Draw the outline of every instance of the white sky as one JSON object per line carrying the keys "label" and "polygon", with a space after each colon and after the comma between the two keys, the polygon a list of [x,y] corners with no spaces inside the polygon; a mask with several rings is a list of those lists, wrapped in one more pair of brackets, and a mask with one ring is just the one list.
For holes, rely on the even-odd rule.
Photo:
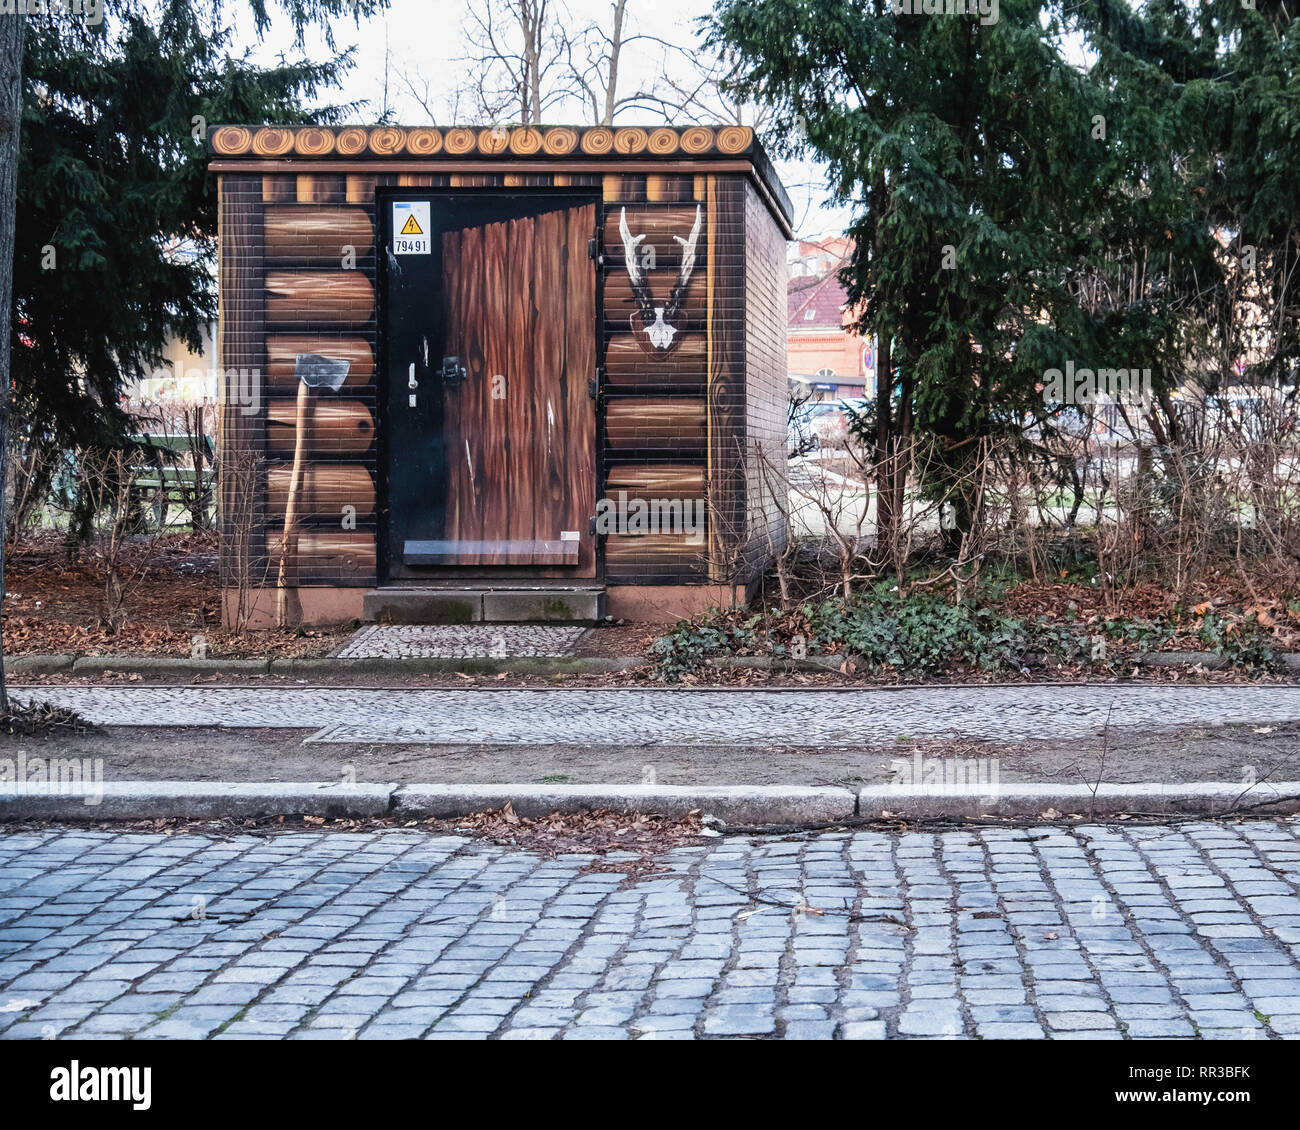
{"label": "white sky", "polygon": [[[338,46],[357,46],[357,67],[347,77],[340,92],[322,100],[367,102],[358,120],[378,118],[384,102],[384,80],[387,60],[389,102],[400,124],[428,123],[428,115],[403,87],[401,74],[429,81],[432,99],[443,104],[439,124],[447,125],[452,95],[464,68],[463,26],[468,0],[392,0],[388,12],[358,27],[350,20],[337,21],[333,32]],[[842,231],[850,219],[850,210],[827,207],[824,172],[818,165],[778,162],[778,169],[794,204],[796,232],[804,236]],[[690,46],[698,37],[692,22],[710,10],[712,0],[629,0],[627,34],[642,33],[657,36],[680,46]],[[620,92],[630,92],[653,81],[663,71],[663,47],[644,41],[626,45],[621,65]],[[253,52],[258,60],[270,63],[278,53],[293,54],[292,35],[283,16],[276,18],[266,41]],[[608,18],[609,0],[563,0],[576,23]],[[256,41],[244,4],[236,4],[229,10],[242,34],[242,42],[253,46]],[[651,110],[634,110],[615,119],[622,125],[658,121]],[[314,33],[307,38],[308,54],[316,58],[324,52],[322,36]],[[577,123],[587,120],[576,104],[558,120]]]}

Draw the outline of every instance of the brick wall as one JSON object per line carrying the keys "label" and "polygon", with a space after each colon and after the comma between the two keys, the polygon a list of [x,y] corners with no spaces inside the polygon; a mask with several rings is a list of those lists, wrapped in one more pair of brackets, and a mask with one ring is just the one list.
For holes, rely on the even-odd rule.
{"label": "brick wall", "polygon": [[[815,379],[846,383],[851,382],[855,388],[863,383],[862,355],[863,339],[847,330],[837,333],[830,331],[816,331],[800,332],[797,326],[791,328],[787,343],[789,369],[791,373],[812,377],[823,369],[831,369],[835,377]],[[868,387],[868,394],[874,391]]]}
{"label": "brick wall", "polygon": [[747,581],[761,574],[767,563],[770,545],[779,550],[785,544],[786,530],[778,500],[785,498],[788,401],[786,270],[784,237],[754,186],[747,182],[745,192],[746,255],[745,266],[745,340],[747,465],[746,470]]}

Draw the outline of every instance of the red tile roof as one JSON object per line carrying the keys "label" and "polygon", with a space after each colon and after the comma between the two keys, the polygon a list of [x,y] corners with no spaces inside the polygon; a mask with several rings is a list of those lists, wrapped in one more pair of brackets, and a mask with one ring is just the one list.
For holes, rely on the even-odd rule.
{"label": "red tile roof", "polygon": [[788,325],[791,332],[815,329],[841,329],[844,323],[844,309],[848,302],[847,294],[834,271],[822,278],[807,276],[790,278],[787,285]]}

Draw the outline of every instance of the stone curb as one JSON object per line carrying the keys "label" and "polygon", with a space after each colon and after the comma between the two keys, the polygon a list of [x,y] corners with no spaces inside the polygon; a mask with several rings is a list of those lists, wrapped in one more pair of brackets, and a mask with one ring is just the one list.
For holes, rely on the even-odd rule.
{"label": "stone curb", "polygon": [[[379,658],[310,657],[277,659],[192,659],[181,657],[50,654],[16,655],[5,660],[6,671],[12,675],[38,675],[68,673],[84,675],[121,674],[180,674],[184,675],[251,674],[293,675],[350,674],[389,675],[451,673],[478,674],[591,675],[617,673],[653,662],[645,657],[522,657],[458,659],[425,657]],[[766,656],[715,657],[705,661],[713,668],[815,673],[840,670],[842,655],[824,655],[795,659]],[[1134,655],[1133,664],[1141,667],[1200,666],[1210,669],[1223,669],[1227,660],[1211,652],[1150,652]],[[1300,672],[1300,653],[1287,653],[1280,657],[1287,671]]]}
{"label": "stone curb", "polygon": [[1270,812],[1300,812],[1300,782],[1258,782],[1251,787],[1239,782],[1139,783],[1124,784],[1112,783],[1066,785],[1012,782],[980,790],[972,787],[946,788],[940,783],[926,789],[891,785],[866,786],[858,792],[858,815],[863,818],[934,818],[995,816],[1040,819],[1051,808],[1064,815],[1081,814],[1090,819],[1135,814],[1214,816],[1266,807]]}
{"label": "stone curb", "polygon": [[7,675],[30,674],[52,674],[72,670],[77,656],[70,654],[49,653],[51,654],[32,654],[8,657],[3,661]]}
{"label": "stone curb", "polygon": [[541,817],[556,811],[568,813],[603,807],[629,811],[650,811],[678,817],[696,809],[730,823],[750,825],[824,823],[851,818],[855,808],[855,796],[850,790],[836,787],[758,786],[560,785],[538,786],[523,784],[453,785],[415,784],[400,787],[395,794],[394,815],[417,818],[462,816],[474,812],[500,808],[508,801],[520,816]]}
{"label": "stone curb", "polygon": [[[784,672],[811,672],[838,671],[845,657],[839,654],[814,656],[798,659],[764,656],[717,657],[704,660],[707,665],[719,669],[747,669]],[[1210,652],[1179,651],[1175,652],[1143,652],[1132,656],[1134,666],[1153,667],[1192,666],[1199,665],[1207,669],[1222,669],[1228,665],[1223,656]],[[1291,672],[1300,672],[1300,653],[1286,653],[1279,656],[1284,667]],[[1031,666],[1048,669],[1049,665],[1039,659],[1032,660]]]}
{"label": "stone curb", "polygon": [[322,657],[309,658],[274,659],[269,662],[269,673],[283,675],[309,675],[327,673],[396,674],[444,673],[489,674],[507,673],[549,675],[562,674],[600,674],[617,672],[640,666],[647,662],[644,658],[562,657],[451,658],[417,657],[395,658],[356,658]]}
{"label": "stone curb", "polygon": [[235,674],[314,675],[325,674],[405,674],[444,673],[491,674],[508,673],[549,675],[614,673],[644,665],[648,661],[641,657],[523,657],[458,659],[423,657],[389,658],[350,658],[326,657],[271,659],[191,659],[182,657],[49,654],[32,654],[6,658],[5,669],[11,675],[58,674],[102,675],[106,673],[151,675],[166,674],[198,675]]}
{"label": "stone curb", "polygon": [[818,824],[851,818],[856,801],[852,790],[832,787],[783,787],[486,784],[482,785],[397,784],[344,786],[336,783],[251,783],[164,781],[103,782],[101,794],[88,784],[58,792],[36,794],[19,790],[11,783],[0,785],[0,819],[78,820],[203,819],[291,816],[451,818],[503,807],[508,801],[521,816],[538,817],[557,811],[569,813],[604,807],[680,816],[697,809],[733,824]]}
{"label": "stone curb", "polygon": [[1012,783],[991,797],[976,790],[908,789],[890,785],[868,786],[855,793],[840,787],[479,784],[366,784],[255,782],[121,781],[103,783],[101,794],[88,784],[52,793],[30,793],[10,783],[0,784],[0,820],[96,821],[106,820],[251,818],[285,816],[452,818],[500,808],[508,801],[521,816],[533,817],[603,808],[680,816],[696,809],[736,826],[820,825],[859,819],[928,819],[997,817],[1035,821],[1069,818],[1103,819],[1124,815],[1214,816],[1235,812],[1300,812],[1300,782],[1262,782],[1249,788],[1237,782],[1154,783],[1083,785]]}
{"label": "stone curb", "polygon": [[287,815],[378,817],[388,815],[394,785],[321,783],[150,781],[102,782],[102,797],[93,786],[82,784],[64,791],[39,794],[18,791],[12,783],[0,784],[0,819],[79,820],[121,819],[126,820],[169,818],[189,819],[248,818]]}
{"label": "stone curb", "polygon": [[103,674],[109,672],[124,674],[162,674],[166,673],[189,674],[213,674],[224,673],[267,674],[269,667],[268,661],[263,659],[196,659],[161,657],[96,656],[81,656],[72,663],[73,674]]}

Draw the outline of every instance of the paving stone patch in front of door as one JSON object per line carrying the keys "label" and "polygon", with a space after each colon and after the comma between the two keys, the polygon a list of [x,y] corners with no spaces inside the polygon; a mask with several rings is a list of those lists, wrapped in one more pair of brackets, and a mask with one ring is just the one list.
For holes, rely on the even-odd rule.
{"label": "paving stone patch in front of door", "polygon": [[370,625],[357,632],[337,654],[338,658],[436,658],[455,659],[533,657],[563,657],[572,654],[576,645],[589,629],[578,626],[496,624],[492,625]]}

